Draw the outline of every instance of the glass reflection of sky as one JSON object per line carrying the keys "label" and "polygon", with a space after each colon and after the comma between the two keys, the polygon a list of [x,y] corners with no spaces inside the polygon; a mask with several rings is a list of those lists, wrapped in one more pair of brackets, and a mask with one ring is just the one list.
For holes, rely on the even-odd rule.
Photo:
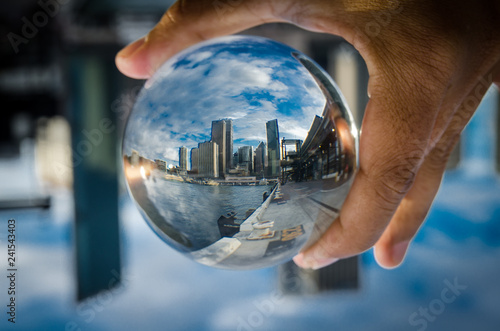
{"label": "glass reflection of sky", "polygon": [[291,139],[305,139],[314,116],[322,113],[325,103],[325,98],[310,74],[301,63],[291,56],[292,49],[284,45],[264,39],[242,37],[230,39],[219,38],[216,43],[208,42],[196,53],[184,52],[166,63],[153,78],[146,83],[146,89],[139,96],[128,124],[124,145],[124,152],[130,155],[131,149],[139,150],[140,154],[150,159],[162,159],[172,164],[178,165],[178,147],[185,146],[189,148],[197,147],[198,143],[210,140],[211,121],[226,118],[233,119],[234,137],[233,153],[243,145],[257,146],[260,141],[266,141],[265,122],[277,118],[279,122],[280,137]]}

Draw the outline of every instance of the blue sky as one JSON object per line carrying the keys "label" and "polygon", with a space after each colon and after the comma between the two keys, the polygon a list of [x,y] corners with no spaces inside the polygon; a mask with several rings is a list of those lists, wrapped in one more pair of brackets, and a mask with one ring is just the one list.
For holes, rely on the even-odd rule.
{"label": "blue sky", "polygon": [[225,118],[233,118],[234,138],[234,150],[243,145],[252,145],[256,147],[259,141],[266,141],[265,122],[278,118],[280,137],[299,139],[305,138],[315,115],[321,115],[325,104],[325,98],[310,74],[291,54],[294,50],[284,45],[266,39],[250,37],[232,37],[218,38],[185,51],[165,63],[160,69],[146,84],[138,99],[128,122],[124,144],[124,152],[129,154],[132,148],[151,159],[160,158],[174,164],[178,162],[178,148],[184,146],[191,148],[196,147],[199,143],[210,139],[211,121]]}

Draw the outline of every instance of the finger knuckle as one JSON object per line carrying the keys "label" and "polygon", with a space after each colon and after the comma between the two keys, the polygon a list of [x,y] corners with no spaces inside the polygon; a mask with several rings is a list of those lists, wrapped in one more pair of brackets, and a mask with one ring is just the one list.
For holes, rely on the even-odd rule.
{"label": "finger knuckle", "polygon": [[388,158],[382,161],[382,164],[377,165],[373,173],[374,187],[375,192],[381,203],[381,208],[390,209],[399,204],[400,200],[409,190],[415,180],[418,169],[422,161],[423,155],[422,150],[414,150],[402,155],[398,155],[392,158]]}

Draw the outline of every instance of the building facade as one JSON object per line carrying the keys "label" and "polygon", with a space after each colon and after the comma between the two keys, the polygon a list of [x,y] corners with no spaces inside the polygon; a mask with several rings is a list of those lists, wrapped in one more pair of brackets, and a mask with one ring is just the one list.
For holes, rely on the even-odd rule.
{"label": "building facade", "polygon": [[180,148],[179,149],[179,168],[182,170],[188,170],[188,148],[184,146]]}
{"label": "building facade", "polygon": [[246,169],[249,173],[253,173],[254,169],[254,159],[253,146],[241,146],[243,147],[238,148],[238,152],[239,162],[240,167]]}
{"label": "building facade", "polygon": [[191,164],[191,171],[195,173],[197,173],[199,170],[199,148],[192,148],[191,151],[191,158],[190,156]]}
{"label": "building facade", "polygon": [[219,151],[218,144],[212,141],[207,142],[203,142],[198,145],[198,172],[200,176],[217,178],[219,175]]}
{"label": "building facade", "polygon": [[225,157],[226,163],[226,173],[228,173],[229,169],[233,168],[233,123],[231,119],[225,119],[226,125],[226,159]]}
{"label": "building facade", "polygon": [[219,147],[219,174],[222,178],[233,166],[233,124],[231,119],[222,119],[220,120],[212,121],[211,141],[217,143]]}
{"label": "building facade", "polygon": [[254,169],[254,173],[263,177],[265,176],[268,166],[267,146],[265,142],[260,142],[256,149],[255,148]]}
{"label": "building facade", "polygon": [[156,165],[156,168],[161,171],[166,171],[167,167],[166,161],[159,159],[155,159],[154,161]]}
{"label": "building facade", "polygon": [[267,144],[268,156],[268,175],[272,177],[280,176],[280,146],[279,139],[278,120],[274,119],[266,123]]}

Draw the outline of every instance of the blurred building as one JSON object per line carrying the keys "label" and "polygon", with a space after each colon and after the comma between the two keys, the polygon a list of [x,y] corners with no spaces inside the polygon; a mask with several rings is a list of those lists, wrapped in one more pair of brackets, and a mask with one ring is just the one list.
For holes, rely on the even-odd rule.
{"label": "blurred building", "polygon": [[72,150],[70,145],[71,137],[71,132],[69,124],[67,120],[59,115],[55,117],[40,119],[37,124],[36,141],[35,148],[37,152],[35,156],[35,165],[37,172],[42,180],[53,185],[71,187],[73,180],[73,170],[72,153],[67,152]]}
{"label": "blurred building", "polygon": [[133,166],[135,166],[139,165],[141,156],[140,155],[138,152],[138,151],[132,149],[130,160],[130,164]]}
{"label": "blurred building", "polygon": [[166,161],[158,159],[155,159],[154,161],[156,164],[156,168],[161,171],[166,171],[167,167]]}

